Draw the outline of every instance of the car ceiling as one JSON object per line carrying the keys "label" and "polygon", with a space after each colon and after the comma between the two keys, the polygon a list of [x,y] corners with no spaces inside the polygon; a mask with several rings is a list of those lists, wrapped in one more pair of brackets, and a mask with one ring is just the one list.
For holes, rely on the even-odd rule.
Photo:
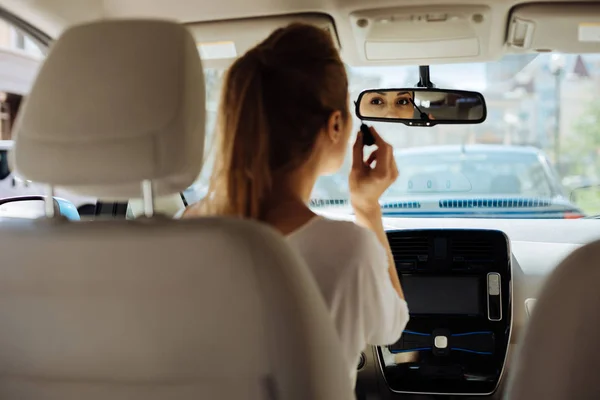
{"label": "car ceiling", "polygon": [[[95,19],[118,17],[150,17],[174,19],[184,23],[197,23],[207,21],[216,21],[315,12],[326,14],[332,18],[340,42],[343,60],[352,65],[433,64],[443,62],[485,61],[498,59],[508,51],[506,44],[508,21],[512,7],[530,2],[507,0],[461,0],[460,5],[489,7],[489,36],[480,44],[484,52],[475,57],[450,57],[446,60],[412,59],[408,62],[386,61],[388,62],[366,60],[360,53],[362,45],[353,30],[352,13],[368,10],[405,7],[418,7],[433,12],[441,7],[457,4],[456,0],[419,1],[411,0],[224,0],[217,1],[195,0],[6,0],[0,0],[0,6],[28,22],[52,37],[57,37],[61,31],[70,25]],[[544,3],[559,3],[559,0],[551,0]],[[557,41],[562,32],[556,31]],[[580,3],[595,3],[590,1]]]}

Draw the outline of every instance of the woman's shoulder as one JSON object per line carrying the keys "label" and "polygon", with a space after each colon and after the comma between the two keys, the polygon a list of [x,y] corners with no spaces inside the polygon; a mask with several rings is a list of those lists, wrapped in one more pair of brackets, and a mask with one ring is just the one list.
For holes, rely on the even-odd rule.
{"label": "woman's shoulder", "polygon": [[334,232],[346,238],[350,238],[359,237],[363,235],[367,235],[370,231],[350,221],[330,219],[317,215],[295,231],[288,235],[288,237],[301,236],[309,235],[311,237],[315,235],[317,236],[328,235]]}
{"label": "woman's shoulder", "polygon": [[349,221],[335,220],[317,216],[303,227],[287,237],[291,242],[309,242],[313,246],[344,254],[354,259],[374,256],[374,253],[383,253],[385,256],[385,251],[379,242],[375,234],[370,230],[360,226],[353,222]]}

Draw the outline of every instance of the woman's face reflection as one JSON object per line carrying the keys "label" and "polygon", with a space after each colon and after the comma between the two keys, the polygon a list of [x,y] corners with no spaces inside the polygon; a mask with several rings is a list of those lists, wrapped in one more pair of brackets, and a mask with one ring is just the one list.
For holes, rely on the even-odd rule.
{"label": "woman's face reflection", "polygon": [[371,117],[395,119],[414,119],[414,109],[412,101],[413,97],[413,92],[380,91],[380,92],[368,92],[362,97],[360,105],[360,114],[366,117]]}

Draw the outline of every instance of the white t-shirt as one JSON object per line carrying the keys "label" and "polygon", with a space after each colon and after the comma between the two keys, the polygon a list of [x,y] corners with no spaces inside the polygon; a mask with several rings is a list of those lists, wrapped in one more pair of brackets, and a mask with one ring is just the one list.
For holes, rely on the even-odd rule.
{"label": "white t-shirt", "polygon": [[395,343],[401,335],[409,319],[408,307],[405,301],[400,298],[393,287],[389,276],[387,254],[374,233],[351,222],[330,220],[320,217],[314,217],[308,223],[287,236],[288,243],[299,252],[312,272],[325,300],[342,343],[348,370],[355,382],[360,353],[368,345],[387,345]]}

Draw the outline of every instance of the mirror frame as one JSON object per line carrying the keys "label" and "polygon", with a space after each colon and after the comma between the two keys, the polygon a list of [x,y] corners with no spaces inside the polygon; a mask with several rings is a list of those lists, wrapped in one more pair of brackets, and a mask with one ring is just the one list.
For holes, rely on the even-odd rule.
{"label": "mirror frame", "polygon": [[[473,125],[483,123],[487,117],[487,106],[484,95],[479,92],[462,90],[435,88],[426,88],[420,87],[408,88],[383,88],[367,89],[362,91],[355,102],[355,115],[362,121],[368,121],[394,123],[400,123],[412,127],[432,127],[438,125]],[[374,117],[363,117],[360,113],[360,104],[363,97],[366,93],[378,91],[402,91],[425,92],[434,92],[455,93],[468,96],[469,95],[481,98],[483,107],[483,113],[482,118],[475,120],[435,120],[425,121],[413,119],[398,119]]]}

